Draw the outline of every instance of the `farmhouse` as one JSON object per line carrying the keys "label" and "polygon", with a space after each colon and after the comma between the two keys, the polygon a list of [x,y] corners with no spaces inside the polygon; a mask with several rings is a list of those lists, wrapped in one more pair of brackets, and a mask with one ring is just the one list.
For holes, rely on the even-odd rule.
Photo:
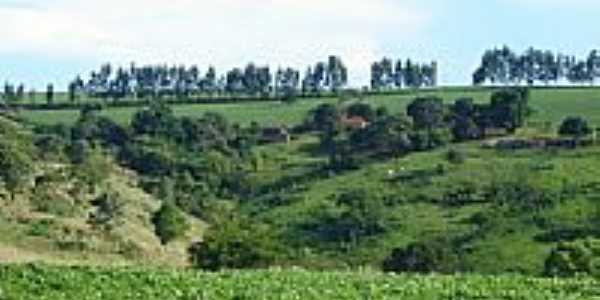
{"label": "farmhouse", "polygon": [[355,117],[343,117],[340,121],[341,124],[344,128],[349,129],[361,129],[366,128],[369,124],[369,122],[362,117],[358,116],[353,116]]}

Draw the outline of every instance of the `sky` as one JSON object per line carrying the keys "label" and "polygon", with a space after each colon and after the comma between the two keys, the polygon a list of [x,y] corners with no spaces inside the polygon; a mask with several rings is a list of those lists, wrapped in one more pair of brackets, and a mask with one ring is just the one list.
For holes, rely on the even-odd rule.
{"label": "sky", "polygon": [[596,21],[600,11],[600,1],[594,0],[312,0],[19,0],[0,0],[0,81],[23,82],[29,87],[41,89],[51,81],[64,90],[68,81],[78,74],[86,75],[106,62],[127,67],[132,60],[139,64],[197,65],[204,71],[213,64],[219,73],[236,66],[242,67],[251,61],[259,65],[290,66],[304,71],[307,66],[326,59],[329,54],[340,55],[348,67],[351,87],[368,85],[370,63],[384,57],[410,59],[426,62],[437,60],[439,65],[439,82],[443,85],[469,85],[472,73],[485,49],[507,45],[520,53],[529,46],[585,56],[591,49],[600,48],[600,27]]}

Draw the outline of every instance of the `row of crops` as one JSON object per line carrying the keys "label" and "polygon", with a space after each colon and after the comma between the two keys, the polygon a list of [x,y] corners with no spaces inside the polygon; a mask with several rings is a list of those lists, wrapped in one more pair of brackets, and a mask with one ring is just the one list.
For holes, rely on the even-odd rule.
{"label": "row of crops", "polygon": [[315,299],[482,299],[525,299],[529,300],[544,299],[600,299],[600,282],[586,278],[564,279],[543,279],[524,277],[516,275],[490,276],[469,275],[447,276],[389,275],[371,272],[336,272],[318,273],[299,270],[285,270],[207,273],[184,270],[164,270],[133,268],[59,267],[32,265],[0,265],[0,299],[50,299],[54,300],[69,299],[142,299],[146,300],[157,299],[298,299],[306,300]]}

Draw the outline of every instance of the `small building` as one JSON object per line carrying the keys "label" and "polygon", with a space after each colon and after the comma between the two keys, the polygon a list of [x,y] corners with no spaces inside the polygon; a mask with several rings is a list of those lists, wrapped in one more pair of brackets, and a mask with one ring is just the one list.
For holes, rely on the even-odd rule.
{"label": "small building", "polygon": [[281,126],[279,127],[270,127],[262,128],[259,139],[259,143],[289,143],[291,140],[291,136],[287,128]]}
{"label": "small building", "polygon": [[362,117],[358,116],[354,116],[352,117],[343,117],[340,122],[343,127],[347,129],[361,129],[365,128],[370,124],[367,120]]}

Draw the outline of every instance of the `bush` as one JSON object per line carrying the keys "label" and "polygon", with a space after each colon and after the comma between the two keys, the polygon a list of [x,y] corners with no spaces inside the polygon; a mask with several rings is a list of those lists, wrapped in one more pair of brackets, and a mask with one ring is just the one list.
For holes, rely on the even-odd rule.
{"label": "bush", "polygon": [[336,205],[331,207],[320,208],[302,225],[302,229],[311,235],[317,238],[317,242],[331,242],[337,244],[347,244],[350,246],[356,246],[363,238],[381,234],[387,231],[390,226],[386,208],[382,198],[364,189],[351,189],[342,193],[335,198]]}
{"label": "bush", "polygon": [[155,232],[160,239],[162,244],[166,244],[175,239],[184,235],[190,226],[183,212],[173,204],[169,202],[165,202],[161,207],[153,216],[152,221],[155,227]]}
{"label": "bush", "polygon": [[486,199],[490,201],[496,206],[506,208],[511,212],[519,213],[524,212],[528,213],[537,212],[552,207],[564,198],[560,193],[550,190],[540,188],[531,183],[524,174],[519,174],[516,178],[506,179],[493,183],[486,189],[485,194]]}
{"label": "bush", "polygon": [[559,130],[559,134],[562,135],[573,136],[577,138],[587,135],[591,133],[591,129],[589,126],[587,121],[581,117],[567,117],[561,124]]}
{"label": "bush", "polygon": [[435,240],[427,242],[418,242],[412,243],[404,248],[398,248],[394,249],[389,257],[384,260],[382,267],[385,272],[405,272],[428,273],[436,272],[443,273],[452,273],[460,270],[460,257],[452,247],[449,242],[442,240]]}
{"label": "bush", "polygon": [[596,240],[588,239],[588,240],[572,242],[566,243],[567,242],[559,243],[558,245],[551,253],[545,262],[545,274],[548,276],[571,276],[579,274],[600,275],[600,240]]}
{"label": "bush", "polygon": [[224,268],[229,269],[237,269],[260,268],[267,267],[274,261],[276,252],[272,236],[272,230],[265,225],[253,223],[242,216],[237,214],[215,218],[213,223],[205,235],[202,242],[194,243],[188,250],[192,264],[197,268],[212,271],[216,271]]}
{"label": "bush", "polygon": [[32,224],[28,231],[28,234],[32,236],[44,237],[48,237],[50,236],[51,228],[54,224],[54,221],[51,219],[42,219]]}

